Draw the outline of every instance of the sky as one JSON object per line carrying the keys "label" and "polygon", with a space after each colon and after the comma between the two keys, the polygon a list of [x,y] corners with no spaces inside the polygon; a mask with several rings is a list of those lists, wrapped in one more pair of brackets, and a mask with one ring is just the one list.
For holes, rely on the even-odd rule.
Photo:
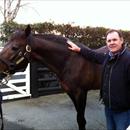
{"label": "sky", "polygon": [[[31,24],[35,23],[44,22],[52,22],[62,24],[66,24],[68,23],[77,26],[77,25],[83,27],[89,26],[94,27],[103,27],[117,29],[130,30],[130,1],[128,0],[22,0],[22,4],[27,4],[19,10],[18,14],[15,20],[16,22],[26,24],[32,23]],[[2,17],[0,14],[0,22],[2,22]],[[0,0],[1,3],[2,0]]]}

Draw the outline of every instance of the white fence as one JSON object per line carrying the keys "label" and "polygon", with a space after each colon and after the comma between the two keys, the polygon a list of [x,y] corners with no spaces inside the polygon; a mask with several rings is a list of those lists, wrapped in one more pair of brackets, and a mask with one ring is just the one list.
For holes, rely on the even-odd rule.
{"label": "white fence", "polygon": [[6,100],[19,98],[31,96],[30,91],[30,64],[29,64],[24,72],[18,72],[13,75],[12,76],[11,78],[6,85],[1,86],[1,91],[3,94],[3,100]]}

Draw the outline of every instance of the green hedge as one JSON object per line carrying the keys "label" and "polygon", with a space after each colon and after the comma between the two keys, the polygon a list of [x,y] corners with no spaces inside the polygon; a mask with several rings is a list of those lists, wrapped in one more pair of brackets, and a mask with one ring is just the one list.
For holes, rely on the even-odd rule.
{"label": "green hedge", "polygon": [[[97,27],[89,27],[89,26],[85,28],[81,28],[80,26],[73,26],[70,24],[56,24],[53,22],[45,22],[43,23],[31,24],[31,26],[33,33],[37,32],[38,33],[57,33],[66,37],[70,39],[75,42],[80,42],[88,46],[89,47],[94,48],[98,48],[104,45],[105,45],[105,34],[108,29],[109,28]],[[3,46],[4,44],[7,40],[11,33],[15,30],[19,28],[23,29],[27,26],[23,24],[19,24],[12,22],[10,23],[5,23],[1,24],[0,28],[1,32],[0,30],[1,38],[0,36],[1,46]],[[130,33],[129,31],[125,31],[121,30],[123,33],[125,41],[126,42],[129,44],[130,38]]]}

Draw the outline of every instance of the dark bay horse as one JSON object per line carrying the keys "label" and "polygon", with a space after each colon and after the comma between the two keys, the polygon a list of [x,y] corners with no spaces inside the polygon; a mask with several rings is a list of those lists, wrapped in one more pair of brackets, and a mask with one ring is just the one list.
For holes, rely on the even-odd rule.
{"label": "dark bay horse", "polygon": [[[21,69],[25,69],[27,64],[33,60],[46,64],[46,66],[50,68],[52,71],[56,73],[60,83],[65,92],[67,93],[72,100],[76,109],[77,113],[77,119],[78,125],[80,130],[85,130],[85,126],[86,122],[84,115],[85,114],[85,110],[87,94],[88,91],[91,90],[99,89],[100,85],[101,66],[100,66],[89,61],[85,59],[80,55],[69,50],[67,42],[71,40],[64,37],[55,35],[48,34],[42,35],[35,35],[31,33],[31,29],[29,25],[24,31],[20,30],[17,31],[13,33],[1,52],[0,53],[0,72],[6,74],[14,73],[18,71],[21,71]],[[98,50],[96,51],[103,52],[104,52],[104,47],[103,49]]]}

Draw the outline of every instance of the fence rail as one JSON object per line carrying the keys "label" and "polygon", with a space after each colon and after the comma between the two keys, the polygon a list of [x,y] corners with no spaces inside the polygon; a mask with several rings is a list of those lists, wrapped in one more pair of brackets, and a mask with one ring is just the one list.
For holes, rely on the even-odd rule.
{"label": "fence rail", "polygon": [[3,100],[15,99],[18,98],[27,97],[31,96],[30,91],[30,65],[29,63],[25,71],[23,72],[18,72],[13,75],[12,76],[11,78],[5,86],[4,84],[1,88],[1,91],[3,95]]}

